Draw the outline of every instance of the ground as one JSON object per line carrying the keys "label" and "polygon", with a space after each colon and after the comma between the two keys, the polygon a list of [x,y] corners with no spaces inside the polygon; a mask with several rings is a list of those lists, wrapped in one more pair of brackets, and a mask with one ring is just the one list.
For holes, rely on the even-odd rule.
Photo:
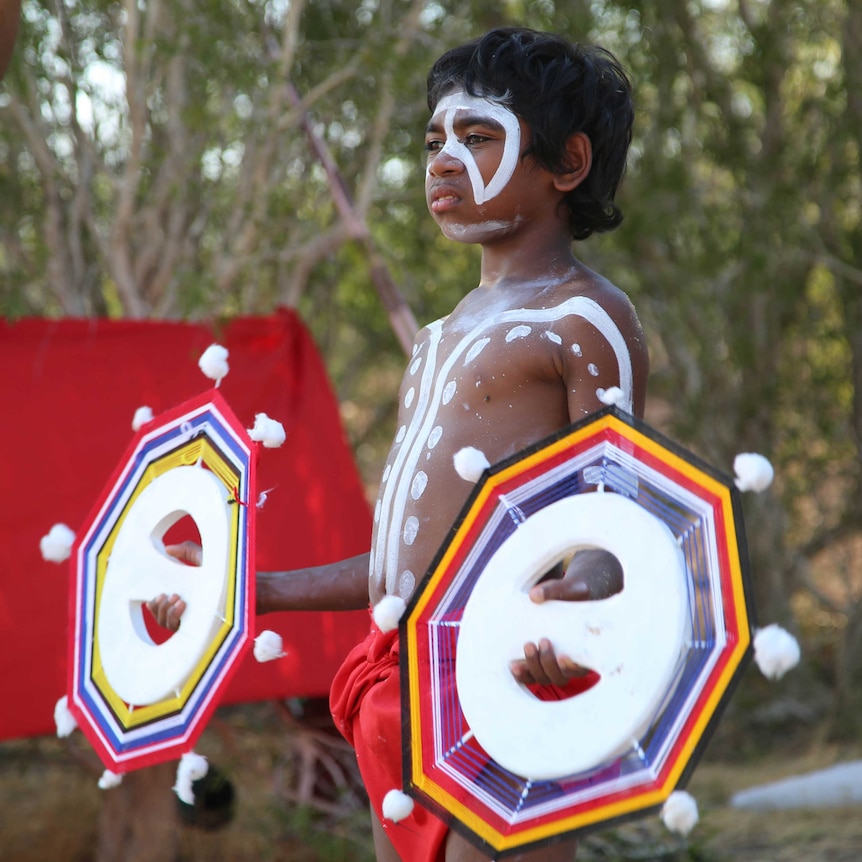
{"label": "ground", "polygon": [[[213,833],[183,826],[180,862],[320,862],[327,860],[371,861],[367,820],[350,761],[335,737],[330,737],[319,721],[296,725],[296,710],[272,703],[222,709],[196,747],[229,774],[237,790],[238,806],[232,824]],[[699,804],[701,819],[687,840],[672,836],[654,816],[584,838],[578,862],[605,860],[660,860],[684,862],[858,862],[862,845],[862,821],[858,808],[776,812],[741,811],[728,807],[729,796],[739,789],[861,757],[862,747],[827,743],[815,727],[796,734],[772,733],[762,745],[748,736],[745,745],[721,725],[688,785]],[[98,812],[103,793],[81,759],[90,754],[79,731],[69,744],[49,737],[0,744],[0,857],[6,862],[88,862],[93,858]],[[297,798],[313,802],[313,806],[297,806]]]}

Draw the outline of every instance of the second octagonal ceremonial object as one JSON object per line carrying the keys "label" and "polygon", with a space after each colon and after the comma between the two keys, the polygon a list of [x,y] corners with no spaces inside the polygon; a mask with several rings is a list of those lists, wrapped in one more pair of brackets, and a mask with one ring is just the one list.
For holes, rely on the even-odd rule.
{"label": "second octagonal ceremonial object", "polygon": [[[684,785],[752,651],[753,609],[739,493],[732,480],[630,415],[610,407],[519,454],[486,470],[400,622],[405,789],[495,858],[657,810],[674,790]],[[531,603],[528,589],[556,564],[586,546],[604,548],[621,560],[625,585],[619,594],[600,601]],[[557,650],[594,671],[592,686],[575,695],[554,701],[515,682],[508,663],[523,656],[523,643],[549,636]]]}

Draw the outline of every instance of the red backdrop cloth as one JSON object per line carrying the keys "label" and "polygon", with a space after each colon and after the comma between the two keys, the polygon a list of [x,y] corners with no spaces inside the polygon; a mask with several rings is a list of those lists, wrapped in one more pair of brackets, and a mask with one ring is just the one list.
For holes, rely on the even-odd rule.
{"label": "red backdrop cloth", "polygon": [[[256,413],[263,412],[284,424],[288,439],[280,449],[262,449],[258,462],[258,489],[273,489],[257,516],[256,569],[262,571],[290,569],[348,557],[368,550],[372,518],[340,423],[337,404],[315,345],[295,313],[283,310],[269,317],[244,317],[219,326],[166,322],[26,319],[0,322],[0,688],[0,739],[55,733],[53,710],[58,697],[66,693],[70,565],[43,561],[38,541],[58,521],[78,532],[132,437],[131,421],[137,408],[147,404],[156,415],[213,386],[196,364],[204,349],[216,341],[228,348],[230,371],[219,390],[247,429],[253,426]],[[261,665],[248,653],[222,700],[222,704],[296,696],[324,696],[344,655],[367,634],[367,611],[351,613],[280,613],[257,618],[256,632],[270,628],[282,635],[287,657]]]}

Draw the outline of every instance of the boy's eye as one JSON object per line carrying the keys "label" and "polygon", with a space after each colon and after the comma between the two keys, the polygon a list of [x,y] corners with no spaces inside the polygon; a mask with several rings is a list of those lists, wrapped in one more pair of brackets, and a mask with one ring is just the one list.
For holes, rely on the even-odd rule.
{"label": "boy's eye", "polygon": [[428,139],[425,143],[425,150],[430,153],[439,151],[444,145],[444,141],[436,139]]}
{"label": "boy's eye", "polygon": [[470,134],[464,137],[463,143],[468,146],[472,146],[481,144],[489,140],[487,137],[479,134]]}

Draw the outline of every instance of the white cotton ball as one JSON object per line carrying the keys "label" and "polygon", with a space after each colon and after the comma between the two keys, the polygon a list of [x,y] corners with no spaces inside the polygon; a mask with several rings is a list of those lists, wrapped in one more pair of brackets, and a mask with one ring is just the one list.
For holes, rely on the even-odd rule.
{"label": "white cotton ball", "polygon": [[152,420],[154,415],[152,409],[148,406],[145,405],[138,408],[135,412],[132,422],[132,429],[137,432],[141,427]]}
{"label": "white cotton ball", "polygon": [[755,453],[739,453],[734,460],[734,470],[736,475],[735,484],[742,491],[749,491],[762,492],[770,486],[774,477],[774,470],[769,460],[762,455]]}
{"label": "white cotton ball", "polygon": [[114,788],[118,786],[122,783],[123,774],[117,774],[105,768],[98,782],[99,788],[105,790]]}
{"label": "white cotton ball", "polygon": [[386,632],[391,631],[398,627],[399,622],[406,608],[406,602],[402,597],[394,595],[386,595],[374,606],[373,613],[373,618],[375,623],[382,632]]}
{"label": "white cotton ball", "polygon": [[255,415],[255,423],[253,428],[248,430],[249,435],[253,441],[263,442],[264,447],[271,448],[279,447],[285,442],[286,434],[283,425],[276,420],[270,418],[264,413],[259,413]]}
{"label": "white cotton ball", "polygon": [[54,711],[54,719],[56,727],[57,737],[62,738],[68,737],[78,726],[74,716],[68,708],[68,695],[63,695],[56,703]]}
{"label": "white cotton ball", "polygon": [[393,822],[397,822],[411,815],[414,805],[413,799],[398,789],[391,789],[385,796],[382,805],[382,811],[384,818]]}
{"label": "white cotton ball", "polygon": [[754,638],[754,653],[755,661],[761,671],[768,679],[775,680],[779,679],[789,670],[796,666],[800,659],[800,647],[795,637],[777,624],[771,624],[757,631]]}
{"label": "white cotton ball", "polygon": [[208,770],[208,762],[206,758],[193,752],[188,752],[181,757],[178,767],[176,781],[173,789],[181,801],[189,805],[194,805],[194,795],[192,787],[193,782],[205,776]]}
{"label": "white cotton ball", "polygon": [[229,372],[229,366],[227,361],[229,353],[226,348],[218,344],[211,344],[204,352],[201,356],[198,362],[200,368],[204,375],[216,381],[217,385]]}
{"label": "white cotton ball", "polygon": [[661,817],[666,827],[671,831],[685,836],[689,834],[698,821],[699,817],[696,800],[686,791],[675,791],[670,794],[661,811]]}
{"label": "white cotton ball", "polygon": [[625,399],[625,395],[620,387],[613,386],[606,389],[601,389],[597,390],[597,397],[604,405],[620,405]]}
{"label": "white cotton ball", "polygon": [[467,481],[473,482],[477,482],[481,476],[484,470],[490,466],[489,462],[483,452],[473,447],[464,447],[454,454],[453,460],[456,471],[460,477]]}
{"label": "white cotton ball", "polygon": [[69,558],[75,537],[74,533],[66,524],[58,523],[51,527],[49,533],[40,539],[40,550],[43,558],[47,561],[61,563]]}
{"label": "white cotton ball", "polygon": [[269,630],[265,630],[256,637],[254,643],[254,653],[255,659],[259,662],[265,662],[277,659],[286,655],[287,653],[283,651],[283,641],[281,636],[276,632]]}

